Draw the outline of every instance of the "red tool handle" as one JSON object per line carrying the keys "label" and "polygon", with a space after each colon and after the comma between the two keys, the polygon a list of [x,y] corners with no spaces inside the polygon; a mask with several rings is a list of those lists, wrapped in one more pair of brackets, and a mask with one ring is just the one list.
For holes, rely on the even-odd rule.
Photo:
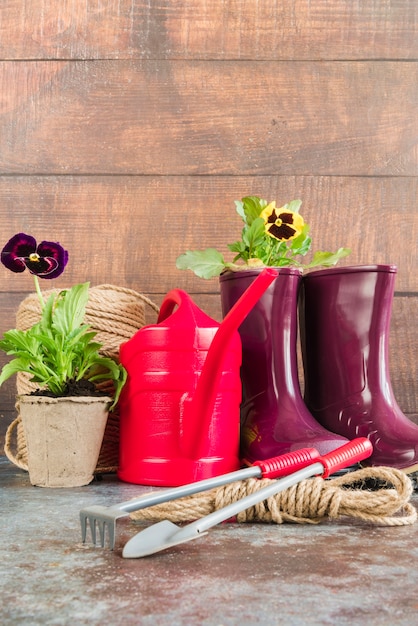
{"label": "red tool handle", "polygon": [[328,478],[333,473],[339,470],[347,467],[369,457],[373,451],[373,447],[370,441],[366,438],[356,438],[326,455],[322,456],[314,461],[323,464],[324,472],[320,475],[324,478]]}
{"label": "red tool handle", "polygon": [[264,460],[255,461],[251,466],[260,467],[260,474],[259,478],[276,478],[287,475],[305,467],[320,459],[321,458],[319,452],[314,448],[303,448],[298,450],[275,457]]}

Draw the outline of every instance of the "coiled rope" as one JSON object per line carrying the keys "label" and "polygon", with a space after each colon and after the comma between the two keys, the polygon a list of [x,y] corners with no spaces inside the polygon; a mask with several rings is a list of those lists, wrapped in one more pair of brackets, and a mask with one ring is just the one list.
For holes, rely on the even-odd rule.
{"label": "coiled rope", "polygon": [[[398,469],[386,467],[374,467],[361,469],[333,479],[325,480],[319,477],[308,478],[238,514],[236,518],[237,523],[260,522],[281,524],[285,522],[317,524],[326,519],[335,519],[346,516],[382,526],[403,526],[413,524],[417,518],[417,510],[409,501],[413,491],[412,482],[406,474]],[[130,518],[136,521],[157,521],[165,519],[174,522],[186,522],[200,518],[241,499],[270,484],[273,480],[252,478],[244,481],[239,481],[205,492],[131,513]],[[373,489],[367,487],[371,482],[375,485]]]}

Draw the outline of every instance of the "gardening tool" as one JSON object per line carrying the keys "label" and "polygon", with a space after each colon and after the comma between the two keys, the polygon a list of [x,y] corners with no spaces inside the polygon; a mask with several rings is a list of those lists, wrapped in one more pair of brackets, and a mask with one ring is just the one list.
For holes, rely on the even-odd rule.
{"label": "gardening tool", "polygon": [[326,455],[318,458],[311,464],[291,474],[277,480],[256,492],[183,527],[178,526],[167,520],[155,524],[138,533],[128,541],[123,550],[122,557],[127,558],[137,558],[147,556],[155,553],[192,540],[207,534],[207,530],[217,524],[293,485],[303,480],[316,475],[326,478],[337,470],[357,462],[369,456],[372,452],[372,446],[369,440],[365,438],[358,438],[346,444]]}
{"label": "gardening tool", "polygon": [[[249,461],[271,457],[304,447],[315,447],[323,455],[342,445],[357,435],[347,438],[328,430],[316,421],[303,401],[299,384],[297,358],[297,302],[302,270],[294,267],[278,268],[279,275],[259,299],[239,328],[242,344],[242,360],[241,375],[243,390],[241,409],[241,457]],[[220,276],[220,290],[223,314],[227,313],[258,276],[259,268],[237,272],[226,272]]]}
{"label": "gardening tool", "polygon": [[300,316],[301,322],[301,340],[305,379],[305,402],[315,418],[322,426],[350,439],[359,436],[368,436],[373,446],[373,452],[364,465],[396,467],[410,473],[418,470],[418,426],[405,416],[396,401],[391,384],[389,368],[389,334],[391,313],[397,268],[393,265],[371,265],[333,268],[310,272],[302,281]]}
{"label": "gardening tool", "polygon": [[292,471],[302,468],[309,464],[319,456],[319,452],[313,448],[306,448],[274,458],[256,462],[251,466],[237,471],[167,490],[149,493],[134,499],[109,507],[94,505],[80,511],[80,517],[83,543],[85,542],[87,533],[87,522],[90,527],[93,543],[96,544],[96,530],[99,529],[100,544],[103,548],[105,544],[105,532],[107,527],[110,548],[113,549],[115,544],[116,520],[126,516],[135,511],[221,486],[233,482],[250,478],[274,478],[285,475]]}
{"label": "gardening tool", "polygon": [[157,324],[143,327],[120,348],[120,360],[128,372],[128,379],[120,398],[120,455],[118,475],[121,480],[132,483],[161,486],[177,486],[236,470],[240,467],[239,454],[239,409],[242,393],[240,369],[242,355],[240,338],[237,329],[260,296],[277,276],[277,270],[266,268],[220,324],[205,314],[184,291],[176,289],[168,293],[161,306]]}

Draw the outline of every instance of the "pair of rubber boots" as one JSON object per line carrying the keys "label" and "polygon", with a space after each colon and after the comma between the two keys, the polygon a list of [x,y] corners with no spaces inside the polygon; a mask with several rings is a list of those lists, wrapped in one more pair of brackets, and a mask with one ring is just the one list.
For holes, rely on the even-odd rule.
{"label": "pair of rubber boots", "polygon": [[[395,399],[390,381],[388,355],[389,328],[397,267],[392,265],[375,265],[325,269],[311,272],[303,276],[299,268],[280,268],[278,276],[255,306],[239,329],[242,341],[243,357],[241,372],[243,391],[241,410],[241,457],[250,463],[304,447],[316,447],[322,455],[357,437],[367,437],[373,445],[373,455],[363,463],[367,465],[396,467],[410,473],[418,471],[418,427],[403,414]],[[224,273],[220,279],[222,309],[224,316],[257,275],[260,269]],[[302,399],[299,382],[297,356],[298,305],[304,375],[304,395]]]}

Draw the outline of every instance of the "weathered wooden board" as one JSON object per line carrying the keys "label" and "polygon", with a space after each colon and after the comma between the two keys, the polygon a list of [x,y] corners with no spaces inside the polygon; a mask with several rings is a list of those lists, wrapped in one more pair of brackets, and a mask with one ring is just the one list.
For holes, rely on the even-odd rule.
{"label": "weathered wooden board", "polygon": [[[348,2],[344,0],[162,0],[157,3],[140,0],[60,0],[4,0],[0,4],[0,211],[3,241],[19,231],[62,242],[70,253],[70,263],[55,287],[88,280],[93,284],[112,283],[140,290],[158,303],[171,287],[185,288],[208,313],[220,320],[218,280],[204,281],[175,268],[175,258],[185,250],[213,246],[226,251],[226,244],[239,236],[241,226],[232,201],[251,193],[283,203],[297,197],[303,199],[302,213],[311,226],[315,249],[335,249],[344,244],[354,251],[342,264],[395,263],[399,269],[391,332],[391,372],[395,394],[403,410],[418,421],[417,328],[418,280],[416,246],[418,238],[417,188],[418,84],[418,3],[413,0],[387,0],[383,2]],[[0,333],[13,325],[16,306],[33,285],[29,274],[17,275],[0,270]],[[14,383],[10,380],[0,391],[0,432],[14,413]]]}
{"label": "weathered wooden board", "polygon": [[50,174],[233,175],[371,175],[415,176],[418,168],[417,134],[418,124],[418,64],[409,62],[287,62],[116,61],[78,61],[0,62],[0,92],[2,96],[0,115],[0,173]]}
{"label": "weathered wooden board", "polygon": [[[163,293],[176,286],[192,292],[214,292],[217,288],[217,280],[205,281],[175,267],[176,258],[188,249],[217,248],[232,260],[226,244],[239,239],[242,223],[235,210],[234,201],[246,195],[257,195],[278,202],[278,206],[298,197],[303,200],[301,212],[310,225],[314,249],[335,250],[342,246],[351,247],[352,253],[343,263],[348,264],[390,263],[398,265],[397,292],[418,292],[416,243],[418,239],[418,214],[417,209],[418,183],[416,178],[391,177],[289,177],[275,176],[243,177],[212,176],[208,177],[62,176],[54,177],[32,176],[0,177],[0,213],[4,243],[17,232],[27,232],[39,239],[59,241],[70,251],[70,261],[64,274],[56,282],[60,287],[89,279],[93,284],[110,282],[148,293]],[[28,274],[15,275],[3,269],[0,273],[0,292],[32,290],[32,280]]]}
{"label": "weathered wooden board", "polygon": [[103,3],[91,0],[2,0],[0,7],[0,57],[14,59],[43,58],[176,58],[229,59],[374,59],[415,58],[417,53],[418,6],[414,0],[387,0],[383,2],[352,2],[345,0],[259,0],[244,1],[206,0],[162,0],[155,2],[140,0],[107,0]]}
{"label": "weathered wooden board", "polygon": [[403,410],[418,413],[418,301],[418,297],[407,298],[401,297],[394,300],[391,329],[390,344],[390,365],[393,387],[399,403]]}

